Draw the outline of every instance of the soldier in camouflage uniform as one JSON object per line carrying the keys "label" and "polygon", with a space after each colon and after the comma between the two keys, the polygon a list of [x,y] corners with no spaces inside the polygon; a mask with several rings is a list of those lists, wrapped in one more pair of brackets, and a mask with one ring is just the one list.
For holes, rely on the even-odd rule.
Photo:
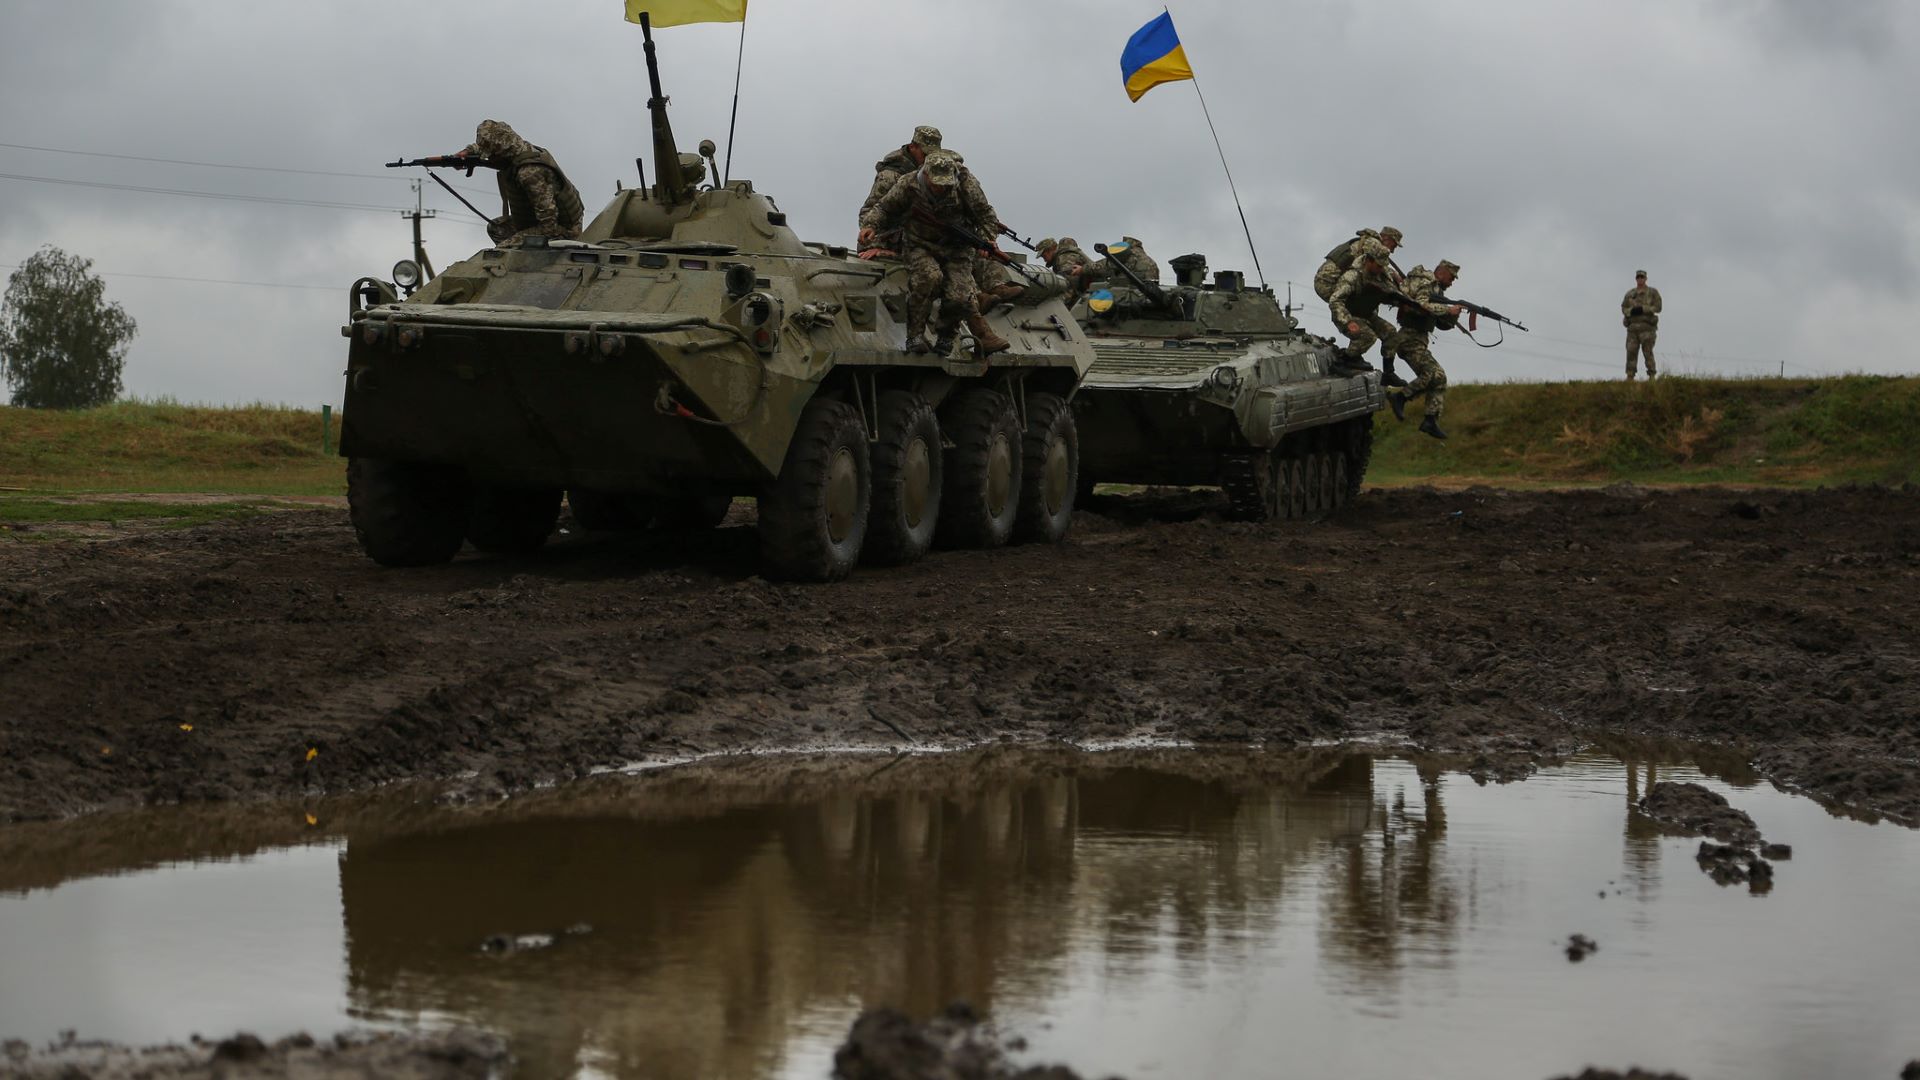
{"label": "soldier in camouflage uniform", "polygon": [[1392,274],[1391,254],[1402,242],[1403,234],[1397,227],[1387,226],[1378,231],[1367,229],[1358,230],[1354,239],[1343,242],[1327,253],[1325,260],[1314,276],[1315,293],[1324,302],[1329,300],[1333,289],[1342,274],[1351,269],[1361,254],[1371,254]]}
{"label": "soldier in camouflage uniform", "polygon": [[1384,262],[1374,254],[1361,254],[1356,264],[1342,274],[1329,294],[1328,301],[1335,325],[1350,340],[1334,367],[1334,374],[1349,375],[1373,369],[1365,360],[1365,354],[1376,342],[1385,340],[1395,333],[1394,327],[1376,313],[1379,305],[1387,301],[1396,288],[1388,276]]}
{"label": "soldier in camouflage uniform", "polygon": [[1057,240],[1050,238],[1042,240],[1038,246],[1039,254],[1048,267],[1069,281],[1068,300],[1069,304],[1085,288],[1093,263],[1072,237],[1064,237]]}
{"label": "soldier in camouflage uniform", "polygon": [[1094,265],[1089,280],[1128,283],[1130,279],[1113,265],[1117,260],[1148,284],[1158,284],[1160,277],[1159,265],[1145,252],[1143,244],[1136,238],[1126,236],[1119,243],[1108,245],[1108,254]]}
{"label": "soldier in camouflage uniform", "polygon": [[1425,394],[1425,414],[1419,430],[1439,440],[1448,438],[1437,422],[1444,411],[1447,375],[1430,352],[1430,336],[1435,329],[1453,329],[1463,308],[1448,302],[1444,292],[1458,278],[1459,266],[1444,259],[1431,272],[1418,264],[1406,276],[1401,287],[1401,297],[1414,302],[1400,304],[1398,315],[1400,328],[1388,341],[1388,353],[1406,360],[1417,376],[1402,389],[1389,393],[1388,400],[1397,418],[1404,420],[1405,407],[1410,399]]}
{"label": "soldier in camouflage uniform", "polygon": [[1659,291],[1648,286],[1646,270],[1637,270],[1635,287],[1626,293],[1621,304],[1623,325],[1627,330],[1626,353],[1626,378],[1630,381],[1636,377],[1638,356],[1644,354],[1647,377],[1651,379],[1657,375],[1654,348],[1662,301]]}
{"label": "soldier in camouflage uniform", "polygon": [[[870,210],[879,202],[901,177],[914,172],[922,165],[928,152],[942,150],[942,134],[937,128],[925,125],[915,127],[910,140],[878,161],[875,166],[875,176],[868,195],[859,211],[859,219],[864,220]],[[863,250],[878,247],[888,250],[898,251],[899,237],[869,237],[863,228],[859,240],[859,248]]]}
{"label": "soldier in camouflage uniform", "polygon": [[503,202],[503,214],[488,222],[488,234],[495,244],[511,243],[531,234],[560,239],[578,239],[585,211],[579,194],[548,151],[524,141],[507,123],[487,119],[477,126],[475,142],[459,153],[459,157],[484,159],[480,164],[498,170],[498,186]]}
{"label": "soldier in camouflage uniform", "polygon": [[[910,274],[906,316],[907,352],[944,354],[951,347],[955,324],[964,316],[983,356],[1011,347],[994,332],[976,306],[973,264],[980,246],[962,232],[976,238],[998,235],[999,218],[978,184],[949,151],[931,152],[920,169],[903,177],[860,219],[862,233],[901,230]],[[937,342],[930,347],[924,335],[935,296],[941,300]]]}

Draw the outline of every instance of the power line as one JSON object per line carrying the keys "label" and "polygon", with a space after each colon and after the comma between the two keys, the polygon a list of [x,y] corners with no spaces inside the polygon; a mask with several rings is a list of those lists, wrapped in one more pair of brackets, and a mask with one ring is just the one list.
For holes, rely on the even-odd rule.
{"label": "power line", "polygon": [[[396,175],[368,174],[298,168],[261,166],[232,163],[220,163],[38,146],[0,142],[0,148],[139,162],[247,171],[387,181],[405,181],[405,177]],[[481,188],[454,185],[470,192],[483,193]]]}
{"label": "power line", "polygon": [[93,181],[0,173],[0,179],[114,190],[159,194],[217,200],[301,206],[380,213],[402,213],[399,209],[385,206],[283,198],[279,197],[158,188]]}

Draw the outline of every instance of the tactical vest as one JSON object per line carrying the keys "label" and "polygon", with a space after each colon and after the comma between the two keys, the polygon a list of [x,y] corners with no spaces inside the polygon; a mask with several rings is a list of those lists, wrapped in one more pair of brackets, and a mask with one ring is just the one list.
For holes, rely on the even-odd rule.
{"label": "tactical vest", "polygon": [[[1398,323],[1402,328],[1429,334],[1441,326],[1442,317],[1435,315],[1427,308],[1401,304],[1398,314]],[[1449,303],[1444,291],[1435,278],[1428,276],[1408,277],[1403,289],[1409,297],[1435,303]]]}
{"label": "tactical vest", "polygon": [[1360,233],[1353,238],[1338,245],[1327,253],[1325,261],[1334,263],[1342,273],[1352,268],[1358,257],[1358,241],[1368,234]]}
{"label": "tactical vest", "polygon": [[974,246],[955,231],[954,226],[972,232],[974,228],[961,195],[966,176],[964,169],[954,185],[944,194],[935,194],[923,174],[916,174],[911,181],[914,185],[914,200],[906,215],[905,228],[908,235],[917,242],[932,247],[947,249],[964,249]]}
{"label": "tactical vest", "polygon": [[548,151],[531,145],[527,151],[517,154],[498,172],[497,182],[509,221],[516,231],[540,228],[539,218],[528,195],[519,182],[517,174],[520,169],[530,165],[548,169],[559,182],[555,201],[561,228],[577,236],[584,220],[584,206],[577,190]]}

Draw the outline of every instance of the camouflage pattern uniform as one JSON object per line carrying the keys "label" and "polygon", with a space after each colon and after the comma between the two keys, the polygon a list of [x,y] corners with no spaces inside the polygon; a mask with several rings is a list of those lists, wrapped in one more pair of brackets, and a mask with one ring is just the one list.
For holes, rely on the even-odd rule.
{"label": "camouflage pattern uniform", "polygon": [[[1395,333],[1394,327],[1377,314],[1378,306],[1387,300],[1392,285],[1385,275],[1368,273],[1357,264],[1342,274],[1329,294],[1328,302],[1336,328],[1350,340],[1344,356],[1349,363],[1364,366],[1364,355],[1376,342],[1384,340]],[[1359,324],[1359,332],[1348,331],[1349,322]]]}
{"label": "camouflage pattern uniform", "polygon": [[[942,135],[937,128],[923,125],[915,128],[911,139],[878,161],[875,166],[875,176],[869,192],[859,212],[859,219],[864,220],[868,214],[902,177],[914,173],[920,166],[922,158],[914,156],[916,147],[922,157],[927,153],[941,149]],[[875,247],[896,250],[899,246],[899,236],[876,238]]]}
{"label": "camouflage pattern uniform", "polygon": [[1388,236],[1397,245],[1404,236],[1398,228],[1388,226],[1381,230],[1365,229],[1358,230],[1354,239],[1344,242],[1328,252],[1314,279],[1315,294],[1324,302],[1329,301],[1333,289],[1342,274],[1357,265],[1361,257],[1371,255],[1392,273],[1391,252],[1383,241]]}
{"label": "camouflage pattern uniform", "polygon": [[[1652,378],[1657,374],[1654,350],[1662,298],[1658,290],[1643,284],[1638,284],[1624,295],[1621,305],[1623,325],[1627,330],[1626,353],[1626,375],[1629,380],[1637,375],[1637,360],[1644,353],[1647,377]],[[1637,279],[1644,280],[1645,272],[1641,271],[1636,274]]]}
{"label": "camouflage pattern uniform", "polygon": [[[1092,265],[1092,261],[1070,236],[1057,241],[1043,240],[1039,247],[1048,266],[1057,273],[1070,278],[1076,277]],[[1044,254],[1051,249],[1052,255]]]}
{"label": "camouflage pattern uniform", "polygon": [[[1406,361],[1417,376],[1398,392],[1409,399],[1425,394],[1425,415],[1437,421],[1444,411],[1447,382],[1446,373],[1430,353],[1430,336],[1435,329],[1451,329],[1458,323],[1450,311],[1451,305],[1435,273],[1417,264],[1407,275],[1402,286],[1402,294],[1420,302],[1418,306],[1401,304],[1397,318],[1401,328],[1389,341],[1390,353]],[[1457,277],[1458,265],[1444,259],[1436,269],[1450,268]]]}
{"label": "camouflage pattern uniform", "polygon": [[503,214],[488,223],[488,234],[495,244],[513,243],[530,234],[560,239],[578,239],[583,224],[584,208],[580,195],[548,151],[527,142],[503,122],[487,120],[478,125],[475,142],[462,152],[462,156],[485,158],[487,166],[498,170],[498,187],[503,203]]}
{"label": "camouflage pattern uniform", "polygon": [[[937,336],[949,339],[959,318],[970,315],[977,319],[973,265],[979,248],[954,232],[954,227],[980,237],[997,234],[999,218],[975,179],[959,166],[953,155],[944,151],[929,154],[925,166],[903,177],[861,218],[860,227],[880,233],[895,229],[904,232],[904,252],[909,271],[906,325],[909,348],[922,341],[935,296],[941,299]],[[946,190],[934,190],[937,182]]]}
{"label": "camouflage pattern uniform", "polygon": [[1089,280],[1128,283],[1128,278],[1114,266],[1116,255],[1119,262],[1149,284],[1157,284],[1161,278],[1158,265],[1145,251],[1140,241],[1132,237],[1123,237],[1120,245],[1109,246],[1109,255],[1101,259],[1094,267]]}

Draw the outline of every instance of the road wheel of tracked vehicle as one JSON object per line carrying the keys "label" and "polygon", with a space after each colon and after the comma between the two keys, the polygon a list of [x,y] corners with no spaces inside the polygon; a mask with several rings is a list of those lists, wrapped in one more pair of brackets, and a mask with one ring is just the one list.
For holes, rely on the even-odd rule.
{"label": "road wheel of tracked vehicle", "polygon": [[1023,442],[1021,491],[1014,536],[1017,542],[1057,543],[1064,539],[1070,527],[1078,485],[1079,457],[1077,427],[1067,402],[1057,394],[1040,392],[1027,395],[1027,427]]}
{"label": "road wheel of tracked vehicle", "polygon": [[944,484],[936,541],[946,548],[989,548],[1004,545],[1011,536],[1019,508],[1023,472],[1023,434],[1011,399],[985,387],[958,392],[944,411],[942,427],[953,444],[945,458]]}
{"label": "road wheel of tracked vehicle", "polygon": [[1365,474],[1369,466],[1373,450],[1374,419],[1371,414],[1348,422],[1346,430],[1347,486],[1347,496],[1349,500],[1357,497],[1361,490]]}
{"label": "road wheel of tracked vehicle", "polygon": [[1300,457],[1289,457],[1286,463],[1288,482],[1288,518],[1292,520],[1301,520],[1307,517],[1308,511],[1306,492],[1306,480],[1305,461]]}
{"label": "road wheel of tracked vehicle", "polygon": [[1266,512],[1265,521],[1283,520],[1291,516],[1291,476],[1288,459],[1275,452],[1269,451],[1264,457],[1264,467],[1265,485],[1263,505]]}
{"label": "road wheel of tracked vehicle", "polygon": [[475,487],[465,536],[479,551],[502,554],[528,554],[542,547],[556,525],[562,494],[558,489],[524,489],[489,487]]}
{"label": "road wheel of tracked vehicle", "polygon": [[1306,507],[1308,516],[1319,517],[1327,508],[1325,501],[1325,455],[1313,453],[1306,456],[1305,464]]}
{"label": "road wheel of tracked vehicle", "polygon": [[759,500],[759,534],[763,560],[768,576],[800,581],[832,581],[846,577],[858,561],[867,532],[872,499],[869,445],[859,410],[845,402],[816,398],[804,410],[779,474]]}
{"label": "road wheel of tracked vehicle", "polygon": [[879,398],[878,439],[871,445],[873,481],[872,509],[863,559],[876,565],[901,565],[922,558],[932,545],[939,517],[944,461],[940,426],[932,406],[920,395],[905,391],[889,391]]}
{"label": "road wheel of tracked vehicle", "polygon": [[1339,483],[1337,477],[1337,464],[1342,458],[1338,453],[1321,454],[1321,500],[1323,512],[1330,515],[1341,505]]}
{"label": "road wheel of tracked vehicle", "polygon": [[471,493],[465,475],[459,468],[355,457],[348,463],[348,493],[351,524],[365,553],[385,566],[422,566],[448,562],[458,551],[465,536]]}
{"label": "road wheel of tracked vehicle", "polygon": [[1331,506],[1336,509],[1345,507],[1351,499],[1347,454],[1342,453],[1333,455],[1333,480]]}

